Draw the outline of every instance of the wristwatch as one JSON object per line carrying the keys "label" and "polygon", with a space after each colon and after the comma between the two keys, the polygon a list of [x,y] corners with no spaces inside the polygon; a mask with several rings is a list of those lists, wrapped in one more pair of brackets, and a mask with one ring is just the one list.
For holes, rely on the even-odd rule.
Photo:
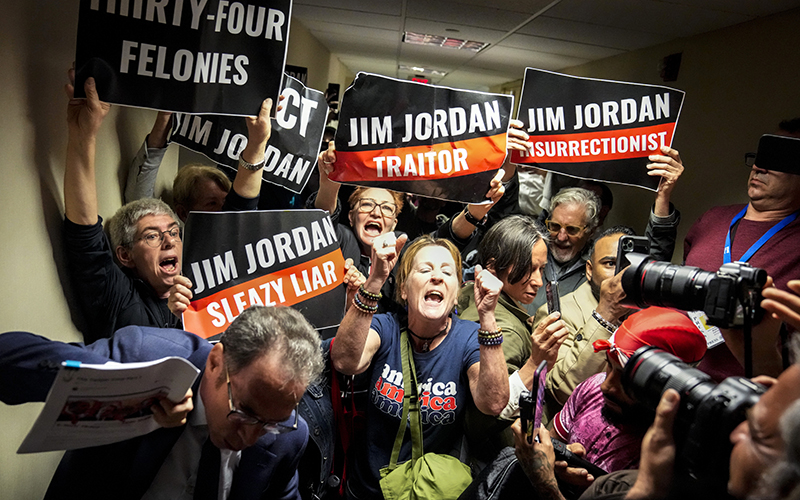
{"label": "wristwatch", "polygon": [[265,156],[259,163],[252,164],[243,159],[243,158],[240,152],[238,161],[240,167],[244,168],[251,171],[256,171],[264,167],[266,158]]}
{"label": "wristwatch", "polygon": [[478,227],[482,227],[486,224],[487,216],[485,216],[481,219],[478,219],[469,212],[468,207],[465,207],[463,211],[466,220],[471,224]]}

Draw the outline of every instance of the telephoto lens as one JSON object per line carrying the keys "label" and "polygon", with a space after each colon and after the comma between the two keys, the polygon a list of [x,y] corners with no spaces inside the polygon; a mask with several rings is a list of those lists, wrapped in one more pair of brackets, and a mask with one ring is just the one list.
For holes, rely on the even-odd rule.
{"label": "telephoto lens", "polygon": [[766,388],[743,377],[729,377],[718,385],[705,373],[688,365],[675,356],[653,346],[646,346],[638,349],[625,365],[623,380],[623,387],[629,396],[654,412],[663,393],[671,387],[680,394],[680,405],[674,428],[674,434],[677,451],[675,466],[676,473],[694,480],[698,483],[697,487],[708,488],[710,493],[725,492],[729,473],[729,463],[732,446],[729,435],[746,417],[746,411],[756,403]]}

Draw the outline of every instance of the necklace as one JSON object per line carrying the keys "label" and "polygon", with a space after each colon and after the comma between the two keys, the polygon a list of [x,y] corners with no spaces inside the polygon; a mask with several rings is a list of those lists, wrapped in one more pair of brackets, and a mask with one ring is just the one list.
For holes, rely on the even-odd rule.
{"label": "necklace", "polygon": [[408,330],[411,336],[419,340],[422,340],[423,342],[421,349],[422,353],[429,352],[432,341],[439,337],[447,332],[450,323],[450,319],[448,318],[446,325],[440,332],[435,335],[431,337],[423,337],[419,336],[409,329]]}

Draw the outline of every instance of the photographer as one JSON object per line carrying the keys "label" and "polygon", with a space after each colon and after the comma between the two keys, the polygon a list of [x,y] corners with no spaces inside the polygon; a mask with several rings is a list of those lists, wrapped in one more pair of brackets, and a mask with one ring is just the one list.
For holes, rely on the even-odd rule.
{"label": "photographer", "polygon": [[[735,498],[789,498],[789,494],[800,481],[800,457],[797,452],[797,427],[792,427],[791,422],[797,420],[797,402],[800,398],[800,364],[794,364],[783,372],[777,380],[763,376],[752,379],[769,388],[747,413],[747,419],[736,427],[729,436],[733,447],[729,460],[728,494]],[[680,491],[680,478],[675,478],[676,446],[673,432],[676,416],[680,407],[680,395],[669,388],[663,394],[656,410],[656,419],[644,438],[639,471],[620,471],[600,478],[581,496],[580,500],[601,499],[666,499],[679,498],[683,500],[694,498],[691,491]],[[765,296],[770,299],[761,304],[777,318],[796,326],[800,317],[800,282],[794,280],[788,284],[793,293],[772,289],[765,290]],[[800,359],[799,343],[794,342],[794,360]]]}

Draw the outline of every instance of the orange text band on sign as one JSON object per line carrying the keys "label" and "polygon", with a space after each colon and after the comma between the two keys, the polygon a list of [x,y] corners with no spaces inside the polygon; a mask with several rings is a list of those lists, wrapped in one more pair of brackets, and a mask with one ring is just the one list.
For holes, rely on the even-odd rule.
{"label": "orange text band on sign", "polygon": [[527,156],[520,155],[515,152],[514,163],[573,163],[591,161],[602,161],[645,157],[652,153],[657,152],[661,146],[671,144],[675,126],[674,122],[654,126],[588,133],[534,136],[528,140],[533,144],[532,154]]}
{"label": "orange text band on sign", "polygon": [[358,151],[337,151],[337,165],[345,165],[343,169],[338,168],[329,176],[332,180],[342,182],[357,181],[429,180],[463,176],[497,169],[505,157],[506,133],[491,136],[424,146],[380,150]]}
{"label": "orange text band on sign", "polygon": [[248,281],[191,303],[183,316],[184,328],[204,338],[208,338],[224,331],[233,320],[245,309],[253,305],[274,306],[280,305],[291,306],[330,291],[341,284],[344,276],[344,262],[341,252],[338,248],[336,250],[310,261]]}

